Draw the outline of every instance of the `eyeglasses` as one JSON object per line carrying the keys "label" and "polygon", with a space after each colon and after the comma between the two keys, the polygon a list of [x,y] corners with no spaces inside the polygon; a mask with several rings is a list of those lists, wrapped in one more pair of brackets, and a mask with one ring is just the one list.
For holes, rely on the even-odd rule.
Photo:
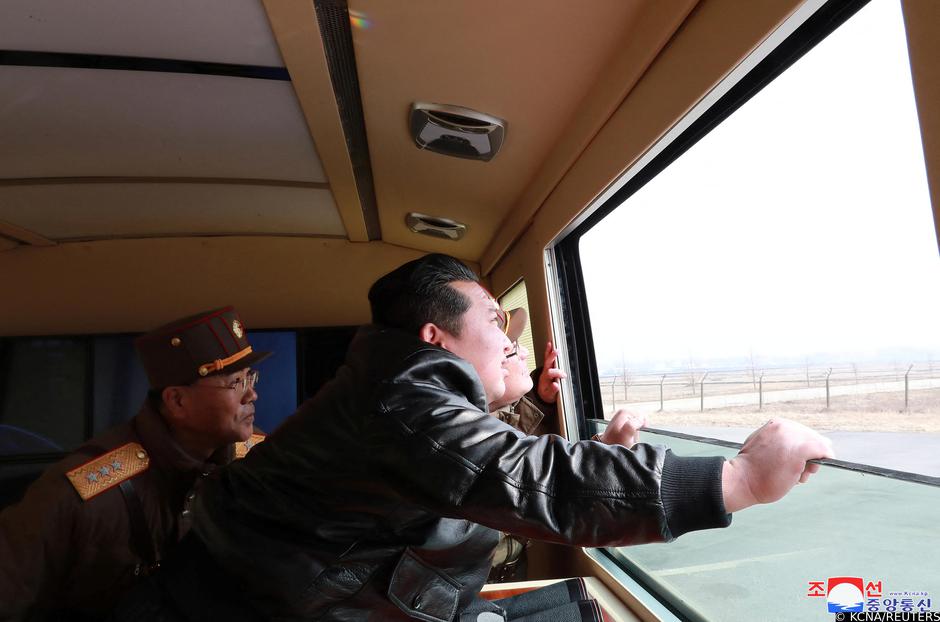
{"label": "eyeglasses", "polygon": [[506,355],[506,359],[508,359],[512,357],[517,356],[519,352],[518,353],[519,345],[517,341],[513,343],[513,347],[512,351],[508,354]]}
{"label": "eyeglasses", "polygon": [[226,389],[235,391],[241,388],[241,393],[246,393],[250,389],[254,389],[259,379],[259,371],[253,370],[241,378],[234,381],[232,385],[227,386],[207,385],[194,384],[189,386],[200,388],[205,388]]}

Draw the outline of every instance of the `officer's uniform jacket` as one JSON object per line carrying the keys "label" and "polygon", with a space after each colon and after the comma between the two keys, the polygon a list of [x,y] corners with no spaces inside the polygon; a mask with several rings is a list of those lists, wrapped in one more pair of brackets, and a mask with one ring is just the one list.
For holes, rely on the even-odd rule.
{"label": "officer's uniform jacket", "polygon": [[[557,424],[552,419],[557,412],[555,404],[544,402],[539,396],[537,390],[540,369],[536,369],[532,374],[534,387],[531,391],[514,403],[495,410],[490,414],[527,435],[536,435],[547,434]],[[529,539],[509,534],[502,534],[491,561],[493,567],[488,577],[488,583],[519,580],[517,576],[518,565],[524,558],[525,549]]]}
{"label": "officer's uniform jacket", "polygon": [[553,416],[556,412],[555,405],[544,402],[537,396],[537,389],[533,388],[528,394],[513,404],[501,408],[491,413],[500,420],[528,435],[539,435],[549,433],[549,427],[555,422],[546,420],[546,416]]}
{"label": "officer's uniform jacket", "polygon": [[572,444],[555,435],[527,436],[487,414],[484,390],[472,366],[455,355],[399,331],[366,327],[357,335],[337,376],[254,451],[210,480],[196,502],[194,529],[214,558],[264,618],[319,620],[454,620],[476,597],[486,579],[499,530],[555,542],[594,546],[670,540],[686,531],[729,524],[721,499],[721,458],[679,458],[664,449],[640,444],[635,450],[588,441]]}
{"label": "officer's uniform jacket", "polygon": [[[28,490],[21,502],[0,513],[0,620],[93,619],[108,612],[122,592],[126,591],[143,573],[146,562],[134,541],[128,507],[117,483],[124,478],[132,482],[157,558],[161,558],[191,526],[191,505],[204,477],[221,464],[231,461],[234,450],[231,445],[217,452],[205,463],[190,456],[174,441],[166,424],[148,400],[132,420],[98,437],[47,470]],[[95,494],[85,501],[80,494]]]}

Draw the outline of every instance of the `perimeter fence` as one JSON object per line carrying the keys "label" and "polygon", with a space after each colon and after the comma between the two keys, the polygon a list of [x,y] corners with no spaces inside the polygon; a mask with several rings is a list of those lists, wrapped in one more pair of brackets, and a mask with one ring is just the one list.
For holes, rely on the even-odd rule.
{"label": "perimeter fence", "polygon": [[911,407],[914,393],[919,390],[940,388],[940,360],[885,366],[846,364],[828,366],[723,368],[719,369],[693,368],[679,371],[647,372],[618,371],[616,375],[608,375],[600,377],[600,388],[605,410],[610,412],[620,407],[641,407],[644,411],[683,410],[701,410],[734,406],[754,405],[759,409],[772,402],[814,400],[823,408],[831,408],[834,397],[849,395],[864,395],[878,393],[892,394],[892,408],[907,410]]}

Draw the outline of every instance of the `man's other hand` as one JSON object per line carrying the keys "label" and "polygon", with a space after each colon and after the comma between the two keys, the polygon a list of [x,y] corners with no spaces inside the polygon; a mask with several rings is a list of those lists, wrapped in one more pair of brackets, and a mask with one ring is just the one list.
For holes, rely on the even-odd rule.
{"label": "man's other hand", "polygon": [[806,463],[810,459],[831,458],[835,456],[829,440],[803,425],[786,419],[773,418],[749,436],[737,456],[724,464],[722,478],[723,494],[726,511],[732,513],[752,505],[775,502],[785,496],[794,485],[806,482],[809,476],[819,470],[819,465]]}
{"label": "man's other hand", "polygon": [[538,382],[537,390],[539,398],[544,402],[549,404],[553,404],[557,401],[557,397],[560,390],[560,381],[567,378],[566,373],[555,366],[558,356],[558,352],[551,341],[547,342],[543,360],[543,367]]}
{"label": "man's other hand", "polygon": [[639,442],[639,430],[647,425],[647,420],[645,415],[630,412],[623,409],[616,411],[612,419],[603,433],[597,439],[606,444],[618,444],[623,445],[629,448]]}

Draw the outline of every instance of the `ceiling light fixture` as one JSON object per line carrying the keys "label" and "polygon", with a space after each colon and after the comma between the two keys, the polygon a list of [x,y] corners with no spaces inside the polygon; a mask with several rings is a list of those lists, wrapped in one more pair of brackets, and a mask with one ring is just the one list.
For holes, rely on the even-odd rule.
{"label": "ceiling light fixture", "polygon": [[412,212],[407,214],[405,220],[406,224],[413,232],[425,235],[451,240],[458,240],[462,238],[468,229],[467,225],[447,218],[426,215],[420,213]]}
{"label": "ceiling light fixture", "polygon": [[507,124],[504,120],[466,108],[450,105],[416,102],[412,106],[410,114],[410,128],[412,137],[419,148],[446,155],[462,158],[489,161],[495,156],[504,142]]}

